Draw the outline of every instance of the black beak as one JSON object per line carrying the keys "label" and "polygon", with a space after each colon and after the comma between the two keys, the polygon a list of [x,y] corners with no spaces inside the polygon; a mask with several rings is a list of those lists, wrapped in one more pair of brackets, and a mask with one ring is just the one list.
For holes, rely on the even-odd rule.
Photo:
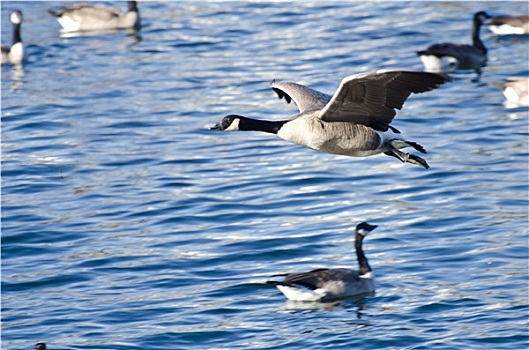
{"label": "black beak", "polygon": [[209,130],[222,130],[221,124],[219,123],[209,128]]}

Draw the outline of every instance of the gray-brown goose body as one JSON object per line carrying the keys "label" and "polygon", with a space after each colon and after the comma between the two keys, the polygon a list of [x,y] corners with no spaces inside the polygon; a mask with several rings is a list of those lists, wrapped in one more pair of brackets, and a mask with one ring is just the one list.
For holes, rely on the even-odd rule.
{"label": "gray-brown goose body", "polygon": [[328,95],[302,85],[290,82],[272,82],[271,86],[280,98],[285,98],[287,102],[294,101],[301,113],[290,119],[278,121],[260,120],[237,115],[228,115],[210,129],[229,131],[244,130],[272,133],[287,141],[326,153],[356,157],[364,157],[382,153],[395,157],[402,161],[428,168],[429,167],[425,160],[415,155],[402,152],[398,150],[409,146],[422,153],[426,153],[423,147],[414,142],[405,140],[398,130],[390,125],[396,113],[396,109],[400,110],[408,97],[413,93],[422,93],[436,88],[449,80],[446,76],[434,73],[399,70],[387,70],[358,74],[344,78],[334,95]]}
{"label": "gray-brown goose body", "polygon": [[490,19],[487,25],[489,29],[496,35],[520,35],[529,34],[529,15],[520,15],[518,16],[495,16]]}
{"label": "gray-brown goose body", "polygon": [[110,7],[87,5],[82,5],[69,8],[65,8],[57,11],[51,10],[47,10],[50,14],[56,17],[62,28],[60,32],[67,33],[80,32],[103,31],[119,29],[132,29],[139,30],[141,26],[140,17],[136,1],[128,1],[128,12],[123,12]]}

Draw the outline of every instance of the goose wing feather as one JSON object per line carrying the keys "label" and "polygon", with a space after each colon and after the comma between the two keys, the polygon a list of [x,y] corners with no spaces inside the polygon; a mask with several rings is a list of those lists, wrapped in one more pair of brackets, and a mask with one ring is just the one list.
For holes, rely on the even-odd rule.
{"label": "goose wing feather", "polygon": [[283,98],[289,103],[293,100],[298,107],[301,113],[311,110],[318,110],[323,108],[330,100],[331,96],[299,84],[291,82],[278,82],[273,80],[270,85],[277,94],[280,99]]}
{"label": "goose wing feather", "polygon": [[303,273],[288,274],[283,282],[283,283],[287,284],[298,285],[303,286],[312,290],[318,289],[323,287],[327,282],[333,281],[355,279],[361,280],[357,272],[352,271],[345,269],[324,269],[317,269],[309,272]]}
{"label": "goose wing feather", "polygon": [[433,90],[450,79],[444,75],[426,72],[397,70],[381,71],[365,73],[349,76],[343,79],[339,87],[330,101],[321,111],[319,116],[323,121],[332,122],[347,122],[364,125],[382,131],[387,130],[396,113],[395,109],[401,109],[407,98],[413,93],[420,93]]}
{"label": "goose wing feather", "polygon": [[472,55],[479,54],[479,50],[475,47],[471,45],[462,44],[446,43],[436,44],[432,45],[425,50],[420,52],[422,54],[434,55],[439,57],[448,56],[459,58],[466,55]]}

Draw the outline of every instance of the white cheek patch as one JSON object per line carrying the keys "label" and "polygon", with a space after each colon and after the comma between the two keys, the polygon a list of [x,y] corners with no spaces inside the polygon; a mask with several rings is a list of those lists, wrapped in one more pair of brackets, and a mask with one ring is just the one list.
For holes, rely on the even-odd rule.
{"label": "white cheek patch", "polygon": [[20,17],[17,13],[13,13],[10,18],[10,21],[14,24],[20,24],[21,22],[22,21]]}
{"label": "white cheek patch", "polygon": [[232,123],[230,124],[228,128],[224,129],[224,131],[235,131],[239,130],[239,127],[240,119],[234,119]]}
{"label": "white cheek patch", "polygon": [[368,279],[373,279],[374,275],[373,277],[373,274],[372,271],[368,272],[358,277]]}

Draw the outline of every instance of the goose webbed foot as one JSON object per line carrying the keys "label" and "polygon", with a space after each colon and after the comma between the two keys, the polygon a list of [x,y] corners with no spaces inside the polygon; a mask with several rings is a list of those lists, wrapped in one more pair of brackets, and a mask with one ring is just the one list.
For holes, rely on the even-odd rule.
{"label": "goose webbed foot", "polygon": [[402,152],[396,149],[391,149],[391,150],[384,153],[385,154],[389,156],[392,156],[398,159],[402,162],[405,162],[421,166],[426,169],[430,168],[426,161],[422,158],[412,154]]}
{"label": "goose webbed foot", "polygon": [[424,154],[427,153],[423,146],[417,143],[410,141],[406,141],[405,143],[410,146],[414,148],[416,150]]}

